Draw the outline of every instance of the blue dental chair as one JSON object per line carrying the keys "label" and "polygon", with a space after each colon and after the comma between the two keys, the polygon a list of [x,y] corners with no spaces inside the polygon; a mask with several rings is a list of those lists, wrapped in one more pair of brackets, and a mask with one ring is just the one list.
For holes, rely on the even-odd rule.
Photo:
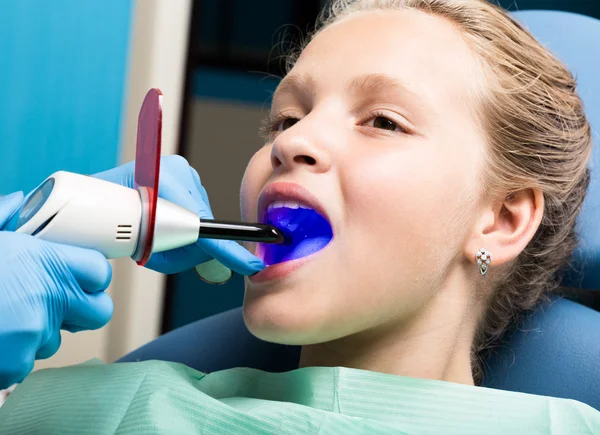
{"label": "blue dental chair", "polygon": [[[568,299],[559,298],[526,318],[519,327],[509,334],[505,345],[486,362],[484,385],[488,387],[578,400],[600,410],[600,312]],[[600,163],[600,141],[597,133],[600,129],[600,21],[576,14],[552,11],[522,11],[514,14],[538,39],[560,57],[577,76],[580,94],[596,136],[592,161],[592,180],[588,196],[578,224],[582,242],[575,256],[575,270],[580,270],[566,279],[565,286],[583,290],[600,290],[600,174],[596,171]],[[178,328],[124,357],[119,361],[136,361],[154,359],[180,362],[207,373],[234,367],[250,367],[273,372],[287,371],[297,368],[300,348],[262,342],[248,332],[243,322],[241,309],[236,309]]]}

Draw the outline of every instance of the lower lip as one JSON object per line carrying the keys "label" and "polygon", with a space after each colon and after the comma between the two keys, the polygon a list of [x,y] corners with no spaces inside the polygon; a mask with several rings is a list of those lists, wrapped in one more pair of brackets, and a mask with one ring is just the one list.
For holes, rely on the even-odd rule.
{"label": "lower lip", "polygon": [[252,276],[248,277],[251,282],[256,283],[261,283],[281,279],[289,275],[310,261],[318,252],[316,253],[296,260],[292,260],[270,266],[267,267],[257,274]]}

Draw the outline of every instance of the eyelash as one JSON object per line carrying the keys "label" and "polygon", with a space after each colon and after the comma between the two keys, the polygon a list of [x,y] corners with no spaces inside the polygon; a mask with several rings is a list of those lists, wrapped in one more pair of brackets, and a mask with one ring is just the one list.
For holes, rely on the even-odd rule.
{"label": "eyelash", "polygon": [[279,127],[281,123],[288,119],[301,119],[293,116],[288,112],[279,112],[281,113],[274,114],[270,113],[264,121],[259,130],[260,136],[265,140],[270,140],[274,134],[278,132]]}
{"label": "eyelash", "polygon": [[[265,120],[260,128],[260,135],[265,140],[271,140],[276,132],[277,133],[282,122],[289,119],[297,119],[298,121],[302,118],[293,116],[291,114],[284,112],[276,114],[270,114]],[[398,131],[388,131],[392,134],[412,134],[412,131],[406,126],[390,117],[386,112],[379,110],[372,110],[367,113],[367,117],[365,121],[361,122],[361,125],[365,124],[366,120],[373,120],[377,118],[384,118],[392,123],[397,127]],[[387,131],[387,130],[371,127],[378,130],[382,130]]]}
{"label": "eyelash", "polygon": [[[403,124],[405,123],[400,122],[389,116],[389,112],[384,111],[380,110],[372,110],[367,113],[367,120],[373,120],[377,118],[384,118],[389,121],[396,125],[398,131],[390,131],[390,133],[403,134],[412,134],[412,130]],[[362,124],[365,124],[364,120]],[[381,128],[377,130],[382,130]]]}

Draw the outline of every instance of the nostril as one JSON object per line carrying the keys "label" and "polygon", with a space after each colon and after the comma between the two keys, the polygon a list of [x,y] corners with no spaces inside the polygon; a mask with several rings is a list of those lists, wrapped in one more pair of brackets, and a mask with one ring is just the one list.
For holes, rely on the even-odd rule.
{"label": "nostril", "polygon": [[307,164],[311,166],[315,165],[316,164],[316,160],[312,157],[305,155],[300,155],[293,158],[296,163],[303,164]]}
{"label": "nostril", "polygon": [[277,157],[276,156],[272,156],[271,159],[272,166],[273,168],[277,168],[282,165],[282,164],[281,160]]}

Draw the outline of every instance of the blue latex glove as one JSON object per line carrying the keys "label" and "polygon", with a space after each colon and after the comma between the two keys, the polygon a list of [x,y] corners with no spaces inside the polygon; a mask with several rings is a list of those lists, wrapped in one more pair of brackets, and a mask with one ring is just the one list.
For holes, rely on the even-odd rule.
{"label": "blue latex glove", "polygon": [[[210,239],[200,239],[196,244],[166,252],[153,254],[146,266],[151,269],[166,274],[178,273],[193,268],[198,265],[205,264],[215,259],[225,267],[243,275],[252,275],[262,270],[265,266],[263,261],[235,242],[231,241]],[[183,157],[175,155],[161,157],[161,166],[159,190],[159,196],[198,214],[201,219],[214,219],[206,191],[202,185],[198,174]],[[94,175],[95,177],[131,188],[134,186],[134,161],[116,168]],[[200,275],[203,273],[197,268]]]}
{"label": "blue latex glove", "polygon": [[[28,235],[0,230],[0,390],[21,381],[32,371],[35,359],[49,358],[58,350],[61,341],[60,328],[73,332],[100,328],[110,320],[113,310],[112,299],[104,292],[111,279],[111,266],[99,252],[46,242]],[[24,199],[21,192],[0,198],[0,229]]]}

